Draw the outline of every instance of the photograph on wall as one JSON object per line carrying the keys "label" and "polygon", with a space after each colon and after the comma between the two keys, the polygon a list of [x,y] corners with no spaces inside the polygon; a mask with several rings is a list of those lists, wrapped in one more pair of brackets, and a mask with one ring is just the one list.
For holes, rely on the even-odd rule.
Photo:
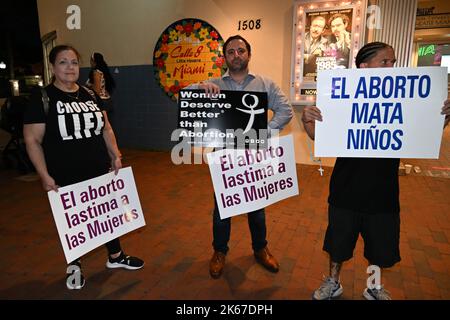
{"label": "photograph on wall", "polygon": [[303,82],[316,82],[317,70],[323,70],[339,68],[350,68],[351,64],[350,55],[351,55],[352,39],[351,31],[352,27],[353,8],[338,9],[334,8],[333,10],[309,11],[305,11],[305,31],[303,45]]}

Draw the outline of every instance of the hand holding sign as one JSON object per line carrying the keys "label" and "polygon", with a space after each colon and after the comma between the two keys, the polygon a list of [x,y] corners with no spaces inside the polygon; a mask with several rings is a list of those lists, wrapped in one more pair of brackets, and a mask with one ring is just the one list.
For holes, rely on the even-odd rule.
{"label": "hand holding sign", "polygon": [[118,176],[111,172],[101,176],[78,183],[60,188],[58,193],[50,191],[48,195],[56,225],[67,262],[71,262],[100,245],[145,225],[145,221],[131,168],[127,167],[119,171]]}
{"label": "hand holding sign", "polygon": [[322,121],[322,115],[320,109],[316,106],[305,106],[302,115],[302,121],[304,124],[305,129],[309,137],[313,140],[314,140],[315,136],[315,121]]}
{"label": "hand holding sign", "polygon": [[199,89],[205,90],[205,93],[210,94],[219,94],[220,92],[220,87],[217,85],[211,82],[202,82],[198,84]]}
{"label": "hand holding sign", "polygon": [[450,120],[450,99],[448,99],[444,102],[444,106],[442,108],[441,114],[445,115],[445,120],[444,127],[447,126]]}

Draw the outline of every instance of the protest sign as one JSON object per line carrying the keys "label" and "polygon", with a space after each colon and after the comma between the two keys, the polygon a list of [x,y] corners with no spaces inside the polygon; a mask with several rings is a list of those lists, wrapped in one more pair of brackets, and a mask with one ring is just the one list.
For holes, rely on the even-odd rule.
{"label": "protest sign", "polygon": [[[245,143],[253,143],[257,141],[263,144],[267,142],[267,136],[259,135],[261,129],[267,134],[267,92],[231,91],[221,90],[219,94],[211,95],[206,94],[204,90],[181,90],[178,102],[179,113],[178,122],[178,127],[180,130],[179,138],[188,138],[191,143],[197,146],[210,147],[230,147],[240,143],[236,140],[242,137],[247,137]],[[259,141],[261,137],[263,141]]]}
{"label": "protest sign", "polygon": [[420,68],[368,68],[345,70],[334,70],[320,71],[318,77],[317,105],[322,112],[323,122],[316,121],[315,136],[315,157],[366,157],[389,158],[438,158],[445,116],[440,114],[443,103],[447,97],[447,69],[440,67],[422,67]]}
{"label": "protest sign", "polygon": [[225,149],[208,154],[208,162],[220,215],[222,219],[263,208],[278,201],[298,194],[298,187],[292,134],[282,137],[269,139],[267,149]]}
{"label": "protest sign", "polygon": [[116,176],[113,172],[82,182],[59,188],[58,192],[49,191],[48,196],[66,260],[69,263],[97,247],[120,236],[145,225],[145,222],[131,167],[120,169]]}

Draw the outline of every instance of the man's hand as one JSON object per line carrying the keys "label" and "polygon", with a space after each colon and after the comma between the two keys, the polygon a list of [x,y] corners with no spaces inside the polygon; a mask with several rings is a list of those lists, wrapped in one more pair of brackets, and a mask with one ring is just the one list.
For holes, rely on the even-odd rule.
{"label": "man's hand", "polygon": [[444,102],[444,106],[442,107],[441,114],[445,115],[445,118],[444,127],[447,126],[450,120],[450,99],[448,99]]}
{"label": "man's hand", "polygon": [[209,82],[202,82],[198,85],[199,89],[206,90],[204,91],[208,94],[218,94],[220,93],[220,89],[219,86],[213,83]]}
{"label": "man's hand", "polygon": [[315,106],[305,106],[303,112],[302,116],[302,120],[305,124],[306,123],[314,122],[315,120],[322,121],[322,117],[321,112],[319,108]]}

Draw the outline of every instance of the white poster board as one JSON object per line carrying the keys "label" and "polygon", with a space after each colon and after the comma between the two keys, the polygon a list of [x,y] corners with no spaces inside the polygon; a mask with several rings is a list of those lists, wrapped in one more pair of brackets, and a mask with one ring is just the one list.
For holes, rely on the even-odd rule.
{"label": "white poster board", "polygon": [[293,139],[292,135],[269,139],[267,149],[256,150],[250,149],[225,149],[214,152],[207,155],[216,198],[220,215],[222,219],[237,215],[254,211],[265,207],[281,200],[298,194],[298,187]]}
{"label": "white poster board", "polygon": [[67,262],[69,263],[99,246],[120,236],[145,225],[144,215],[140,203],[131,167],[119,169],[117,176],[113,172],[82,182],[59,188],[58,192],[49,191],[48,196],[60,239]]}
{"label": "white poster board", "polygon": [[320,71],[318,75],[317,106],[322,111],[323,122],[316,121],[315,136],[315,157],[366,157],[389,158],[438,158],[445,116],[440,114],[443,103],[447,97],[447,67],[421,67],[419,68],[370,68],[343,70],[330,70]]}

